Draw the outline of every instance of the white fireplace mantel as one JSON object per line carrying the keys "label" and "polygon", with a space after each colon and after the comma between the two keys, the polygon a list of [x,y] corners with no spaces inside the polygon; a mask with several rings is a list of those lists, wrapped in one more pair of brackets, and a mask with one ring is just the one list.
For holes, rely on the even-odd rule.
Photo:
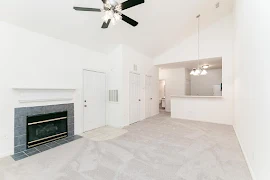
{"label": "white fireplace mantel", "polygon": [[74,91],[75,93],[76,89],[68,88],[19,88],[15,87],[17,88],[11,88],[18,93],[18,102],[21,103],[26,103],[43,102],[62,101],[72,101],[73,99]]}
{"label": "white fireplace mantel", "polygon": [[11,89],[16,90],[70,90],[74,91],[77,89],[73,88],[45,88],[31,87],[14,87]]}

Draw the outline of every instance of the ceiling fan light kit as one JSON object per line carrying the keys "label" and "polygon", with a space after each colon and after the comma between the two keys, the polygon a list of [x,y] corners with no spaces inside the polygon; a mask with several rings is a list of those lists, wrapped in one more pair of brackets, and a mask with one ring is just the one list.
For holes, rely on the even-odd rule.
{"label": "ceiling fan light kit", "polygon": [[104,4],[102,9],[93,8],[79,7],[74,7],[75,10],[80,11],[102,12],[104,12],[104,16],[102,18],[103,22],[102,27],[104,29],[108,28],[110,23],[112,23],[112,25],[115,25],[118,21],[122,20],[131,25],[135,27],[136,26],[138,25],[138,22],[126,16],[122,13],[123,10],[136,6],[145,2],[144,0],[128,0],[120,4],[115,0],[102,0],[103,4]]}

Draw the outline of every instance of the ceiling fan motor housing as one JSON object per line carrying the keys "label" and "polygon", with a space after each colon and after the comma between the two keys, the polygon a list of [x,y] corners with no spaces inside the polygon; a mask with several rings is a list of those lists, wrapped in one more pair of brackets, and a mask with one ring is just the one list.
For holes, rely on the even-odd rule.
{"label": "ceiling fan motor housing", "polygon": [[134,27],[138,25],[138,22],[134,20],[123,14],[122,15],[122,10],[123,10],[136,6],[145,2],[144,0],[128,0],[122,3],[118,3],[117,1],[113,0],[102,0],[102,1],[104,5],[102,9],[93,8],[81,7],[74,7],[75,10],[80,11],[102,12],[105,12],[105,16],[103,17],[104,21],[102,27],[104,29],[108,28],[110,23],[115,24],[116,21],[121,20],[133,26]]}

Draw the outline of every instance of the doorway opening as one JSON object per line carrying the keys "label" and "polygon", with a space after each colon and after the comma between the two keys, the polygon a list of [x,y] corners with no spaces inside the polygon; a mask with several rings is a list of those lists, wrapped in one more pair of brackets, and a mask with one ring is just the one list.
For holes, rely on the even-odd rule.
{"label": "doorway opening", "polygon": [[166,106],[166,81],[164,80],[159,80],[159,111],[161,112],[165,112]]}

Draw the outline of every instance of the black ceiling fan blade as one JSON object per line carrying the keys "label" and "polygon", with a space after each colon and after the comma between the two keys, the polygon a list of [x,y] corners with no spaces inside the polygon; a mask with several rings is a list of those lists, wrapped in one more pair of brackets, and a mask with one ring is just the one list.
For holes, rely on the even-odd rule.
{"label": "black ceiling fan blade", "polygon": [[88,11],[97,12],[101,12],[101,9],[93,8],[77,7],[74,7],[75,10],[80,11]]}
{"label": "black ceiling fan blade", "polygon": [[126,1],[121,4],[122,10],[123,10],[136,6],[145,2],[144,0],[128,0]]}
{"label": "black ceiling fan blade", "polygon": [[111,19],[110,19],[106,22],[108,23],[104,22],[103,23],[101,28],[105,29],[108,28],[109,25],[111,21]]}
{"label": "black ceiling fan blade", "polygon": [[121,16],[122,16],[122,20],[131,25],[135,27],[136,26],[138,25],[138,22],[132,19],[127,16],[126,17],[123,13]]}
{"label": "black ceiling fan blade", "polygon": [[108,0],[103,0],[101,1],[105,4],[107,1]]}

